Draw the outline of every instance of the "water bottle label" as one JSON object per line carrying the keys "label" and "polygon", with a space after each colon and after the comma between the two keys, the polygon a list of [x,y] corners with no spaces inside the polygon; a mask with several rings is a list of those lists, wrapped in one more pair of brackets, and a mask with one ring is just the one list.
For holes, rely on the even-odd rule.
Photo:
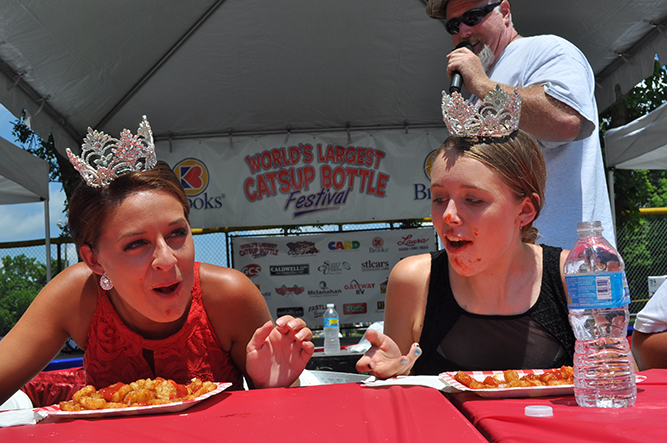
{"label": "water bottle label", "polygon": [[586,309],[613,308],[622,306],[630,303],[630,295],[624,270],[623,272],[617,272],[575,275],[565,277],[568,294],[568,308],[575,309]]}
{"label": "water bottle label", "polygon": [[335,327],[339,326],[338,322],[338,318],[327,318],[325,319],[324,320],[324,327]]}

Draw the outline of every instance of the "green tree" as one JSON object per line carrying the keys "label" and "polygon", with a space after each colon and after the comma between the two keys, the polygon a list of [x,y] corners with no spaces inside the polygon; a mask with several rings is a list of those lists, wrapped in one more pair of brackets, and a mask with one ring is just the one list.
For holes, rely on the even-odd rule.
{"label": "green tree", "polygon": [[22,254],[13,258],[7,255],[1,259],[2,263],[0,270],[0,336],[4,336],[15,324],[25,311],[38,293],[46,285],[46,269],[44,264],[38,262],[33,258],[29,258]]}

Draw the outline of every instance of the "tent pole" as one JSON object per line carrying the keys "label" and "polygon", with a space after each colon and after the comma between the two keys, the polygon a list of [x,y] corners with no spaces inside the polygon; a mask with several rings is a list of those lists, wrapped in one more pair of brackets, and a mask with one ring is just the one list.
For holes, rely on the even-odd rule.
{"label": "tent pole", "polygon": [[610,167],[607,172],[608,176],[608,181],[607,179],[608,184],[610,200],[611,211],[612,215],[613,226],[614,238],[616,238],[616,226],[615,203],[614,179],[614,168]]}
{"label": "tent pole", "polygon": [[50,230],[49,207],[49,199],[47,198],[44,202],[45,226],[45,236],[46,258],[46,278],[47,284],[51,279],[51,266],[50,243]]}

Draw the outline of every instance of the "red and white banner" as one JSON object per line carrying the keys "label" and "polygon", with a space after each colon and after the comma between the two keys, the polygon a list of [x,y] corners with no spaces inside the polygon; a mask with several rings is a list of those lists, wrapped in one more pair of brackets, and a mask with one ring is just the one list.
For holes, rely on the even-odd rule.
{"label": "red and white banner", "polygon": [[430,228],[386,231],[348,231],[324,234],[277,237],[248,238],[232,237],[233,267],[242,271],[254,282],[264,296],[274,319],[286,314],[303,318],[310,327],[322,327],[322,316],[328,303],[334,303],[342,324],[383,321],[386,286],[390,271],[399,260],[407,256],[430,252],[436,250],[434,231]]}
{"label": "red and white banner", "polygon": [[340,132],[317,134],[272,135],[249,137],[228,137],[165,141],[156,143],[158,158],[168,162],[183,184],[191,206],[191,224],[193,228],[273,226],[350,222],[366,222],[429,217],[430,213],[429,172],[434,152],[449,134],[444,127],[437,130],[393,130],[377,132]]}

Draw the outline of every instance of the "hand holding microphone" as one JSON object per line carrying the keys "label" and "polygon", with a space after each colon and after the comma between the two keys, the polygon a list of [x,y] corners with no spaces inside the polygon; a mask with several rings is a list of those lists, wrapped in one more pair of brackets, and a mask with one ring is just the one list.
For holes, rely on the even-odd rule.
{"label": "hand holding microphone", "polygon": [[[458,71],[454,71],[452,75],[451,84],[450,83],[449,93],[458,92],[460,93],[463,83],[463,79],[461,75]],[[455,49],[463,48],[463,47],[467,48],[473,52],[473,46],[467,41],[461,41],[456,47]]]}

